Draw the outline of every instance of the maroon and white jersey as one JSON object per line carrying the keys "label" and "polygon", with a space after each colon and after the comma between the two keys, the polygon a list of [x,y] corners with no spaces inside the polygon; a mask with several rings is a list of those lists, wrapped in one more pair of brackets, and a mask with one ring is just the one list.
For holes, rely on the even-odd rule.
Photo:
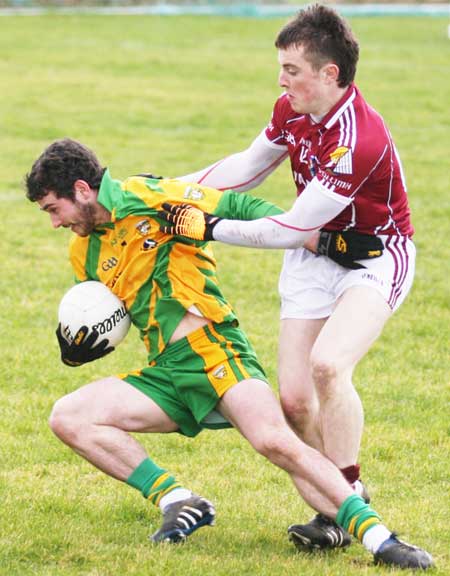
{"label": "maroon and white jersey", "polygon": [[286,95],[281,95],[275,104],[272,119],[264,132],[272,147],[288,151],[298,195],[302,193],[308,183],[315,179],[330,192],[346,197],[349,205],[325,226],[330,230],[342,230],[353,229],[361,233],[411,236],[414,231],[411,223],[405,182],[399,157],[391,136],[381,116],[367,104],[355,85],[351,85],[341,99],[320,122],[315,123],[309,115],[300,115],[292,109]]}

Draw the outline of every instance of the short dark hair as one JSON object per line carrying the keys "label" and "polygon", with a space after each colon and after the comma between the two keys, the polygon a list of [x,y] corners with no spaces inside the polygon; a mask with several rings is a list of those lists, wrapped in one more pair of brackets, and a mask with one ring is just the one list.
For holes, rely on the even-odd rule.
{"label": "short dark hair", "polygon": [[295,18],[282,28],[275,41],[275,46],[279,49],[286,49],[292,46],[304,46],[305,56],[314,69],[318,69],[330,61],[337,65],[339,69],[338,86],[343,87],[350,85],[354,79],[359,55],[359,45],[348,24],[335,10],[327,6],[315,4],[300,11]]}
{"label": "short dark hair", "polygon": [[79,142],[68,138],[63,138],[54,142],[46,148],[39,158],[35,161],[29,174],[25,176],[26,192],[27,198],[33,202],[42,198],[51,191],[58,197],[65,197],[74,200],[74,192],[73,187],[76,180],[81,179],[86,181],[92,189],[99,189],[105,169],[100,164],[94,152]]}

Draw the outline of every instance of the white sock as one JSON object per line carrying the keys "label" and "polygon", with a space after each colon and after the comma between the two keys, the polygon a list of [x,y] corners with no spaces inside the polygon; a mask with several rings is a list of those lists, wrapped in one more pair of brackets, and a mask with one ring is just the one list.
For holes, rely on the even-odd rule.
{"label": "white sock", "polygon": [[159,501],[159,506],[162,512],[164,512],[165,508],[171,504],[183,500],[190,498],[192,496],[192,492],[190,490],[183,488],[176,488],[161,498],[160,503]]}
{"label": "white sock", "polygon": [[356,480],[351,486],[357,495],[362,496],[362,495],[364,491],[364,487],[361,481],[360,480]]}
{"label": "white sock", "polygon": [[383,543],[390,537],[392,533],[382,524],[377,524],[371,528],[364,534],[362,542],[366,549],[374,554],[377,552],[381,545]]}

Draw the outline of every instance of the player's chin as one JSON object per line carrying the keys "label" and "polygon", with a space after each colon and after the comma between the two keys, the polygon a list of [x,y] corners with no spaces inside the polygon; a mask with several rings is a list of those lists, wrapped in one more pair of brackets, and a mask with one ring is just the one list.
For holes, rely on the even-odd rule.
{"label": "player's chin", "polygon": [[298,102],[294,99],[292,97],[289,102],[292,109],[293,110],[298,113],[303,113],[302,108]]}
{"label": "player's chin", "polygon": [[296,112],[300,114],[306,114],[310,113],[309,107],[307,102],[300,98],[292,96],[288,96],[289,102],[292,109]]}
{"label": "player's chin", "polygon": [[311,112],[308,107],[308,106],[301,102],[297,102],[293,104],[295,105],[291,105],[292,108],[296,113],[301,114],[310,114]]}
{"label": "player's chin", "polygon": [[89,230],[86,226],[78,224],[74,224],[70,226],[71,231],[81,237],[85,237],[89,235],[92,231],[92,228],[89,227]]}

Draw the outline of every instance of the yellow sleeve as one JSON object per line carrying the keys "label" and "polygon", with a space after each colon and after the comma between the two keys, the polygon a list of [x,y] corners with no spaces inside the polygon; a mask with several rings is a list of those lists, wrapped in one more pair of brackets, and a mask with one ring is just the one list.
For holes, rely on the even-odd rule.
{"label": "yellow sleeve", "polygon": [[187,203],[195,206],[208,213],[214,213],[222,197],[223,192],[213,188],[196,184],[192,184],[176,180],[167,180],[167,202],[174,203]]}
{"label": "yellow sleeve", "polygon": [[166,179],[156,180],[143,177],[131,177],[123,182],[124,195],[122,200],[122,204],[117,211],[116,218],[122,218],[130,214],[137,214],[146,212],[151,215],[152,210],[162,210],[162,204],[165,203],[177,204],[186,203],[194,205],[207,212],[214,212],[219,203],[223,193],[216,189],[196,184],[192,184],[173,179]]}

